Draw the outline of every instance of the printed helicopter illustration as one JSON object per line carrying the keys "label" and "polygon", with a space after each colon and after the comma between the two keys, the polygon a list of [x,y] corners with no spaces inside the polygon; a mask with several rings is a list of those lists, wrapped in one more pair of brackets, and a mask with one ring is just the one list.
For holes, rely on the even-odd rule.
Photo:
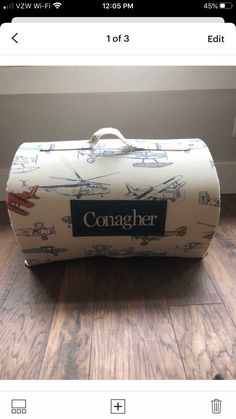
{"label": "printed helicopter illustration", "polygon": [[37,237],[39,237],[43,240],[48,240],[48,236],[57,234],[56,233],[54,227],[46,227],[43,222],[35,222],[32,227],[28,228],[19,228],[15,230],[17,236]]}
{"label": "printed helicopter illustration", "polygon": [[129,247],[125,249],[112,250],[112,245],[101,244],[99,245],[94,245],[91,250],[85,250],[85,255],[88,256],[105,256],[112,257],[141,256],[166,256],[167,252],[167,251],[163,252],[143,251],[136,251],[134,247]]}
{"label": "printed helicopter illustration", "polygon": [[35,157],[30,157],[22,155],[16,155],[12,163],[12,167],[11,169],[13,174],[18,174],[30,172],[35,170],[39,169],[39,166],[37,166],[38,156],[39,155],[33,156]]}
{"label": "printed helicopter illustration", "polygon": [[24,191],[20,193],[8,192],[7,195],[7,205],[8,209],[20,215],[25,216],[29,215],[29,212],[21,208],[21,206],[23,206],[29,208],[35,206],[35,203],[31,202],[30,199],[39,199],[39,198],[36,194],[38,187],[36,186],[29,188],[29,193],[28,191]]}
{"label": "printed helicopter illustration", "polygon": [[205,205],[220,207],[221,203],[220,197],[211,197],[209,193],[206,191],[200,191],[199,194],[199,203]]}
{"label": "printed helicopter illustration", "polygon": [[167,237],[170,236],[176,236],[183,237],[187,232],[187,227],[185,226],[181,226],[176,229],[177,230],[173,230],[165,231],[165,232],[164,236],[134,236],[133,235],[132,240],[138,240],[142,246],[144,246],[148,245],[150,241],[161,240],[161,238]]}
{"label": "printed helicopter illustration", "polygon": [[26,253],[40,253],[45,254],[49,253],[55,255],[53,256],[58,256],[60,252],[61,253],[64,252],[68,250],[67,248],[58,248],[54,246],[42,246],[42,247],[26,249],[23,249],[23,252]]}
{"label": "printed helicopter illustration", "polygon": [[[64,163],[70,170],[74,174],[74,178],[66,178],[62,177],[50,176],[50,178],[60,180],[68,181],[73,183],[67,183],[48,185],[41,185],[37,186],[38,190],[43,190],[47,192],[54,192],[60,195],[71,196],[75,197],[78,199],[83,196],[98,195],[102,196],[111,192],[111,186],[109,183],[105,183],[96,181],[98,179],[117,174],[120,172],[115,172],[104,175],[98,176],[91,178],[86,179],[82,178],[78,172],[66,159],[61,159]],[[25,187],[30,187],[25,180],[23,183]]]}
{"label": "printed helicopter illustration", "polygon": [[187,243],[183,245],[179,246],[177,244],[176,248],[184,250],[184,252],[187,252],[192,250],[201,249],[204,247],[202,242],[190,242],[188,243]]}
{"label": "printed helicopter illustration", "polygon": [[140,200],[138,199],[156,200],[158,199],[169,200],[173,202],[182,196],[181,188],[187,183],[182,180],[183,176],[181,175],[177,175],[169,179],[161,184],[156,186],[152,186],[145,188],[134,187],[127,183],[126,186],[128,193],[124,196],[130,196],[135,199]]}
{"label": "printed helicopter illustration", "polygon": [[121,157],[125,159],[141,160],[142,161],[133,163],[133,167],[148,168],[158,168],[167,166],[174,163],[168,161],[167,153],[161,150],[155,152],[148,150],[139,150],[131,152],[128,152],[127,149],[103,149],[99,148],[97,149],[78,150],[77,156],[82,155],[87,155],[87,163],[95,163],[96,158],[105,157],[117,157],[117,158]]}

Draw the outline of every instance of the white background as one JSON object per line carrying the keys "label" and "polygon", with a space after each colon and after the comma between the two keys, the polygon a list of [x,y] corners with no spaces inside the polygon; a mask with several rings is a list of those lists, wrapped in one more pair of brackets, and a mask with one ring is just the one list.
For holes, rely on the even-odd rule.
{"label": "white background", "polygon": [[142,418],[154,419],[158,418],[165,419],[175,418],[188,419],[210,418],[215,417],[211,410],[211,400],[218,399],[222,400],[222,413],[216,417],[231,419],[235,419],[235,397],[236,389],[234,381],[142,381],[54,381],[0,381],[1,405],[1,416],[5,419],[12,418],[11,409],[11,399],[27,399],[27,417],[31,419],[53,418],[62,419],[66,417],[73,419],[81,418],[88,419],[95,418],[99,419],[114,418],[110,413],[110,399],[126,399],[126,414],[121,416],[114,416],[120,418],[144,419]]}

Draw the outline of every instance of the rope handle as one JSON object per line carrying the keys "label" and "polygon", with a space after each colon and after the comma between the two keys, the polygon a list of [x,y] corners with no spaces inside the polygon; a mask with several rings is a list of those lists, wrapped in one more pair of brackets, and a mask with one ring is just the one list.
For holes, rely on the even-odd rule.
{"label": "rope handle", "polygon": [[146,150],[145,148],[141,147],[135,147],[131,144],[129,142],[122,134],[118,129],[110,127],[106,128],[104,128],[100,129],[93,134],[89,140],[89,144],[92,149],[99,141],[104,135],[111,135],[115,136],[123,142],[125,146],[122,150],[124,151],[122,152],[128,152]]}

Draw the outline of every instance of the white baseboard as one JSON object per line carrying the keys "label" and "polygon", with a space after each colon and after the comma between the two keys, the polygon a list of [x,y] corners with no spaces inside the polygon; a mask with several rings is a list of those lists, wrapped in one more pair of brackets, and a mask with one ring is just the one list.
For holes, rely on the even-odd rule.
{"label": "white baseboard", "polygon": [[[221,186],[221,193],[226,194],[231,194],[236,193],[236,161],[231,161],[233,162],[215,162]],[[9,170],[8,168],[0,168],[0,201],[4,201],[5,199],[6,187],[6,183],[8,178]]]}

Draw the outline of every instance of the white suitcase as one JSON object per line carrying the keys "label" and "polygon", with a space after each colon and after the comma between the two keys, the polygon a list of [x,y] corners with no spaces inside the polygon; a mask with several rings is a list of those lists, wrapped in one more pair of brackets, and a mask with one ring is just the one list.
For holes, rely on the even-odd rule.
{"label": "white suitcase", "polygon": [[[220,190],[218,177],[212,157],[205,143],[201,139],[155,140],[126,140],[118,130],[111,128],[105,128],[98,131],[87,141],[68,141],[29,143],[24,143],[19,147],[13,160],[7,185],[7,202],[12,228],[25,255],[27,266],[62,260],[91,256],[129,257],[146,256],[168,256],[202,258],[206,253],[218,222],[220,211]],[[114,135],[119,138],[100,139],[105,135]]]}

